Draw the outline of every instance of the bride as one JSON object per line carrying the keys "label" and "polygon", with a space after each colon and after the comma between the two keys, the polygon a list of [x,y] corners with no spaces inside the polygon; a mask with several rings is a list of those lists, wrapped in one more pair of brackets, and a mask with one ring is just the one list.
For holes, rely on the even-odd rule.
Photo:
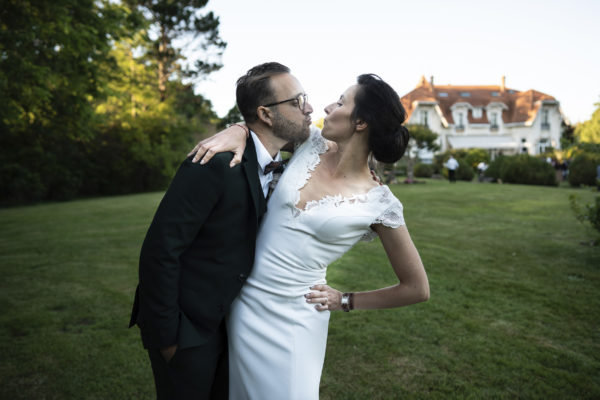
{"label": "bride", "polygon": [[[404,222],[402,205],[387,186],[380,185],[372,179],[368,163],[370,153],[379,161],[390,163],[397,161],[404,153],[410,134],[402,124],[407,116],[396,92],[376,75],[364,74],[343,93],[338,101],[327,106],[323,130],[313,129],[308,140],[296,148],[293,156],[268,202],[268,211],[263,220],[257,241],[254,268],[239,296],[233,303],[227,322],[229,337],[230,399],[318,399],[320,381],[326,346],[329,312],[399,307],[425,301],[429,298],[429,287],[426,272]],[[378,235],[399,282],[393,286],[365,292],[343,293],[326,285],[326,267],[340,257],[360,240],[368,240]],[[225,139],[229,150],[242,154],[245,140],[237,140],[241,136],[226,132],[218,137],[215,147],[221,151]],[[202,148],[211,148],[210,142]]]}

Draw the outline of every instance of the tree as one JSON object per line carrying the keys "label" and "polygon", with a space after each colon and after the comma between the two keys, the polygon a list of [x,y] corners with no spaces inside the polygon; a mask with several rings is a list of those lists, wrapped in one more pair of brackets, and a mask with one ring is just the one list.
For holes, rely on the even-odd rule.
{"label": "tree", "polygon": [[13,0],[4,2],[0,12],[0,22],[2,26],[0,33],[0,92],[3,102],[0,112],[1,121],[9,126],[24,128],[36,122],[46,126],[57,118],[74,123],[76,115],[88,112],[89,96],[96,96],[105,79],[101,66],[110,61],[110,52],[113,41],[126,33],[127,11],[109,1],[82,0],[74,3],[68,0],[28,2]]}
{"label": "tree", "polygon": [[576,138],[575,133],[575,127],[563,120],[561,124],[561,132],[560,145],[561,149],[565,149],[571,146],[575,143]]}
{"label": "tree", "polygon": [[155,65],[144,53],[133,55],[147,44],[145,30],[141,30],[132,37],[115,42],[110,53],[114,62],[102,66],[107,69],[106,73],[110,75],[110,79],[102,89],[102,96],[95,98],[94,104],[97,114],[105,116],[108,120],[131,124],[137,117],[161,111],[160,102],[156,95],[157,87],[154,70]]}
{"label": "tree", "polygon": [[414,176],[413,168],[418,158],[419,151],[437,151],[440,147],[436,142],[438,135],[430,130],[427,126],[423,125],[414,124],[407,126],[410,133],[410,138],[406,149],[407,173],[407,181],[412,183]]}
{"label": "tree", "polygon": [[0,12],[0,97],[3,101],[0,116],[0,203],[11,203],[67,199],[80,195],[127,193],[164,188],[194,140],[194,134],[205,132],[219,121],[209,101],[194,93],[192,85],[183,83],[179,75],[162,82],[171,95],[161,102],[156,75],[158,60],[153,56],[153,46],[147,34],[151,23],[138,8],[132,9],[127,1],[101,0],[80,0],[28,1],[4,0]]}
{"label": "tree", "polygon": [[238,105],[234,105],[222,119],[217,127],[219,129],[221,129],[225,128],[228,124],[231,124],[239,122],[244,120],[242,115],[237,106]]}
{"label": "tree", "polygon": [[[219,36],[219,18],[210,12],[202,16],[198,11],[207,4],[209,0],[126,0],[132,7],[136,7],[145,15],[149,15],[150,20],[157,33],[157,38],[153,42],[152,53],[157,63],[158,79],[158,89],[161,101],[165,101],[167,94],[167,83],[172,74],[179,70],[183,76],[195,78],[219,70],[222,66],[219,60],[227,44]],[[181,72],[181,65],[177,62],[184,59],[181,49],[177,48],[173,45],[173,39],[190,34],[194,40],[201,40],[199,47],[206,52],[215,50],[216,54],[207,54],[207,58],[197,60],[192,68]]]}
{"label": "tree", "polygon": [[591,119],[579,124],[575,127],[575,134],[579,142],[592,143],[600,143],[600,102],[595,103],[596,109],[592,115]]}
{"label": "tree", "polygon": [[129,18],[126,8],[107,0],[83,0],[75,2],[70,0],[40,1],[5,0],[0,8],[0,94],[3,103],[0,109],[0,159],[0,200],[33,200],[49,198],[67,198],[77,191],[84,179],[80,169],[81,148],[92,139],[95,120],[91,99],[100,96],[101,89],[107,80],[105,65],[111,63],[110,49],[113,41],[126,34],[135,23],[135,18]]}
{"label": "tree", "polygon": [[218,120],[211,103],[200,95],[195,94],[191,84],[183,84],[180,80],[172,79],[166,83],[170,96],[162,102],[156,94],[158,85],[154,60],[141,51],[145,46],[147,38],[143,29],[133,37],[115,43],[111,53],[117,64],[112,67],[114,76],[104,89],[104,96],[96,102],[96,114],[99,122],[96,128],[96,140],[88,146],[96,158],[102,160],[101,166],[87,165],[85,186],[81,189],[83,194],[108,194],[160,190],[166,186],[183,157],[192,146],[193,137],[207,132]]}

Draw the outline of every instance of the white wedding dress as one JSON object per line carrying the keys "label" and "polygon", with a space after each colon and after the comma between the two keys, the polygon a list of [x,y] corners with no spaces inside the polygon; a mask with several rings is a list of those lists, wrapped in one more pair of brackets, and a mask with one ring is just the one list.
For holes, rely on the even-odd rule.
{"label": "white wedding dress", "polygon": [[404,224],[402,205],[386,186],[378,186],[365,193],[346,198],[329,196],[317,202],[309,202],[303,210],[296,208],[300,195],[299,191],[307,182],[311,173],[320,161],[319,155],[327,150],[327,143],[316,128],[308,140],[297,149],[273,193],[257,239],[254,268],[239,296],[232,305],[228,319],[230,378],[230,399],[275,400],[297,399],[302,400],[318,399],[320,378],[325,354],[329,317],[329,311],[317,311],[314,304],[307,303],[304,296],[312,285],[326,283],[325,279],[327,266],[340,257],[361,239],[371,240],[376,234],[369,226],[381,223],[394,228]]}

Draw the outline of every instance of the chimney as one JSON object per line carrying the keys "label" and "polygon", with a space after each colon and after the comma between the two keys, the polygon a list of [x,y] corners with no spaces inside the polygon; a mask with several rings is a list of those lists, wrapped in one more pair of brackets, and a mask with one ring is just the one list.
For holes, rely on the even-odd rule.
{"label": "chimney", "polygon": [[430,76],[430,84],[433,91],[434,88],[434,76],[432,76],[434,75]]}
{"label": "chimney", "polygon": [[503,92],[504,92],[506,88],[505,81],[505,76],[502,76],[501,81],[500,91]]}

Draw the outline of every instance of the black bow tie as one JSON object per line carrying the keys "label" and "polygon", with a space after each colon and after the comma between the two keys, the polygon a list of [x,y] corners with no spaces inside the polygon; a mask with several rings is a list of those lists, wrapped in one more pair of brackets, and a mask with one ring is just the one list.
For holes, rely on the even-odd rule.
{"label": "black bow tie", "polygon": [[283,170],[284,162],[282,161],[273,161],[268,164],[265,167],[263,172],[265,175],[273,171],[276,172],[282,172]]}

